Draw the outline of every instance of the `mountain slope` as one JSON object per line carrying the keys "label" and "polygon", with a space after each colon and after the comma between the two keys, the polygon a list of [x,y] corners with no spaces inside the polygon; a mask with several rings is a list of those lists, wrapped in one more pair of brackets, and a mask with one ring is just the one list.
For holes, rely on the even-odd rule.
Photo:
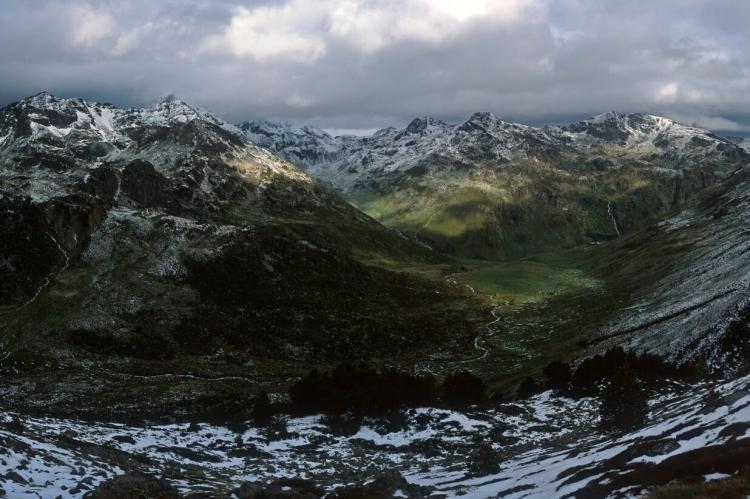
{"label": "mountain slope", "polygon": [[[183,407],[203,398],[215,399],[209,379],[231,374],[278,381],[307,365],[345,360],[361,355],[398,363],[420,353],[468,347],[474,331],[453,291],[432,281],[366,264],[376,260],[412,264],[452,264],[372,220],[289,163],[248,141],[235,127],[171,97],[148,109],[124,110],[108,105],[39,94],[0,110],[0,198],[3,211],[0,256],[4,279],[0,289],[2,370],[35,379],[31,393],[14,392],[19,404],[42,404],[53,393],[59,407],[105,408],[103,386],[91,386],[92,376],[121,387],[113,404],[171,404],[171,395],[160,398],[120,377],[116,373],[191,373],[181,384],[165,377],[151,388],[173,391]],[[219,399],[245,405],[246,398],[223,396]],[[242,394],[261,388],[240,382]],[[66,375],[44,376],[49,368]]]}
{"label": "mountain slope", "polygon": [[429,118],[417,118],[404,129],[384,129],[367,138],[333,137],[312,129],[275,128],[267,124],[244,124],[245,133],[262,129],[267,145],[336,189],[381,222],[415,236],[437,249],[462,256],[490,258],[512,258],[616,237],[665,214],[701,190],[730,175],[750,160],[747,152],[733,142],[697,128],[681,125],[665,118],[647,115],[607,113],[568,127],[535,128],[507,122],[490,113],[477,113],[460,125],[451,125]]}
{"label": "mountain slope", "polygon": [[621,293],[631,296],[630,305],[617,311],[599,332],[592,344],[598,350],[617,343],[631,350],[652,352],[679,363],[690,362],[706,365],[711,372],[727,375],[746,369],[750,346],[747,335],[750,319],[750,303],[747,298],[750,287],[750,227],[747,222],[750,211],[750,169],[743,168],[721,183],[705,191],[681,213],[636,232],[611,246],[599,265]]}

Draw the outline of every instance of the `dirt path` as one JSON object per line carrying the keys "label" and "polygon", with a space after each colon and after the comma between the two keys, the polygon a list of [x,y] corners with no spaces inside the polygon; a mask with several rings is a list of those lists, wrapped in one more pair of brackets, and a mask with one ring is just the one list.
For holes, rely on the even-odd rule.
{"label": "dirt path", "polygon": [[[489,350],[486,346],[485,339],[494,336],[495,332],[494,327],[502,318],[496,313],[499,308],[499,305],[494,305],[490,312],[492,316],[493,320],[487,323],[483,327],[484,331],[480,332],[474,339],[474,349],[481,353],[473,358],[457,361],[447,361],[450,363],[454,363],[461,364],[483,360],[489,355]],[[453,278],[461,273],[457,273],[455,274],[451,274],[445,277],[445,280],[449,283],[456,285],[463,285]],[[462,284],[470,289],[472,293],[476,293],[474,288],[467,284]]]}

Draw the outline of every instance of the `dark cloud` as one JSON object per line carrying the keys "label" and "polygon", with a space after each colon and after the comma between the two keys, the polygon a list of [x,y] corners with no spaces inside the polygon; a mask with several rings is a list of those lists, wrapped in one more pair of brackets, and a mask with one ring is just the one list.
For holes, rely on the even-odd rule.
{"label": "dark cloud", "polygon": [[740,0],[662,0],[658,2],[599,0],[298,0],[238,1],[219,0],[49,1],[5,0],[0,11],[0,100],[7,102],[44,89],[63,95],[109,101],[126,106],[145,105],[170,92],[233,120],[266,117],[309,122],[332,128],[373,128],[407,121],[414,116],[427,114],[454,121],[478,110],[491,110],[509,118],[532,123],[557,122],[610,110],[652,112],[739,134],[750,131],[750,3]]}

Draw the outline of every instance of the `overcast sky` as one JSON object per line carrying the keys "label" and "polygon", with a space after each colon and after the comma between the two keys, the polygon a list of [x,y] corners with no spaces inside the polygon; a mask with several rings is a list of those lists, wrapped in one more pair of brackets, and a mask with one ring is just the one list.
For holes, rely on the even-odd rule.
{"label": "overcast sky", "polygon": [[7,103],[45,89],[62,96],[77,96],[127,106],[147,106],[170,92],[232,121],[266,118],[312,123],[330,129],[366,129],[403,124],[415,116],[429,115],[456,122],[476,111],[492,111],[508,119],[534,124],[570,121],[609,110],[657,113],[729,133],[750,135],[750,0],[161,0],[2,0],[0,4],[0,103]]}

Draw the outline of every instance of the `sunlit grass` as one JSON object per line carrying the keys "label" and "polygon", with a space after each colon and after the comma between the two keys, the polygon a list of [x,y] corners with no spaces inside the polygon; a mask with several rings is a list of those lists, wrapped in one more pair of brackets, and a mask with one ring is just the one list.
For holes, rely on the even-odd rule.
{"label": "sunlit grass", "polygon": [[438,170],[433,174],[404,179],[387,193],[362,193],[351,200],[355,205],[380,222],[427,243],[442,252],[469,258],[513,259],[536,253],[572,247],[591,241],[605,241],[617,237],[618,231],[629,231],[672,206],[674,192],[673,181],[669,177],[630,165],[604,172],[588,169],[585,176],[576,176],[540,161],[510,163],[500,168],[479,168],[471,172]]}
{"label": "sunlit grass", "polygon": [[548,253],[513,261],[500,262],[464,260],[466,266],[472,268],[468,272],[458,273],[451,276],[456,282],[470,286],[478,292],[487,294],[503,308],[510,309],[530,303],[538,303],[555,296],[578,292],[584,289],[600,287],[604,282],[591,276],[587,271],[587,258],[593,250],[590,246],[572,250]]}
{"label": "sunlit grass", "polygon": [[369,215],[384,224],[415,235],[425,231],[446,237],[457,237],[469,231],[482,229],[486,223],[486,217],[482,212],[482,207],[494,202],[503,201],[492,196],[494,193],[472,186],[441,186],[421,192],[414,192],[410,189],[381,197],[370,197],[357,200],[356,205]]}

